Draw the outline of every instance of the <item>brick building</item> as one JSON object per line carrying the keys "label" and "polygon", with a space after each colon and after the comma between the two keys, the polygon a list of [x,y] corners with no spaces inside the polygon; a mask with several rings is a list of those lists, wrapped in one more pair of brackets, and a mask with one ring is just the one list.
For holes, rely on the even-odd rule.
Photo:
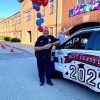
{"label": "brick building", "polygon": [[17,12],[17,13],[7,18],[2,20],[0,23],[0,34],[1,36],[5,36],[16,37],[21,39],[22,38],[22,34],[21,23],[21,17],[20,12]]}
{"label": "brick building", "polygon": [[[93,6],[98,5],[93,2],[99,2],[100,0],[49,0],[49,2],[47,6],[45,7],[41,7],[41,12],[43,17],[45,21],[43,25],[45,28],[45,26],[49,28],[50,34],[57,36],[61,30],[61,28],[66,27],[69,33],[71,34],[77,30],[81,28],[86,27],[98,25],[100,25],[100,8],[97,9]],[[29,44],[34,44],[35,40],[36,42],[37,37],[41,35],[41,33],[37,30],[36,21],[36,11],[32,9],[32,4],[31,0],[18,0],[21,6],[20,17],[21,21],[20,24],[20,28],[18,30],[21,30],[17,33],[20,33],[22,38],[21,37],[22,43]],[[90,10],[90,11],[86,9],[87,10],[83,13],[78,13],[78,12],[82,10],[76,9],[77,8],[81,7],[79,6],[84,7],[83,10],[88,7],[88,6],[92,8],[94,7],[95,9]],[[71,13],[72,11],[76,13],[77,12],[77,14],[76,15]],[[1,22],[0,21],[1,25],[5,20]],[[16,32],[13,32],[14,35]],[[8,17],[6,20],[9,19]],[[17,28],[15,28],[16,30],[17,31]],[[2,30],[1,28],[0,31]],[[12,30],[14,31],[14,29]]]}

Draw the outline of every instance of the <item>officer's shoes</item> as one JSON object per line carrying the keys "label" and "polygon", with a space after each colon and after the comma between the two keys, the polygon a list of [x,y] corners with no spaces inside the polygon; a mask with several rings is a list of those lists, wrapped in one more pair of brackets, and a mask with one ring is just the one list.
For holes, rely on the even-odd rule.
{"label": "officer's shoes", "polygon": [[55,85],[51,82],[47,82],[48,85],[52,86]]}
{"label": "officer's shoes", "polygon": [[40,86],[43,86],[44,84],[45,83],[40,83]]}

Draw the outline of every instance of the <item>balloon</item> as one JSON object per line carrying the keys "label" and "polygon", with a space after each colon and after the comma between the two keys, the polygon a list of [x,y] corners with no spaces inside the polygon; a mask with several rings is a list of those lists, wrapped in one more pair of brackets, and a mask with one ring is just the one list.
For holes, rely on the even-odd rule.
{"label": "balloon", "polygon": [[43,32],[43,27],[41,26],[39,26],[38,29],[40,32]]}
{"label": "balloon", "polygon": [[40,5],[37,10],[36,8],[36,11],[40,11]]}
{"label": "balloon", "polygon": [[42,5],[42,1],[40,0],[37,1],[37,2],[40,7]]}
{"label": "balloon", "polygon": [[48,2],[48,0],[43,0],[43,1],[42,5],[45,6],[47,6]]}
{"label": "balloon", "polygon": [[41,26],[41,21],[39,20],[37,20],[36,23],[37,26]]}
{"label": "balloon", "polygon": [[[45,7],[46,5],[47,7],[47,5],[49,1],[50,0],[30,0],[32,1],[33,9],[37,10],[36,11],[40,11],[40,7],[41,5]],[[41,24],[44,23],[44,19],[42,17],[41,19],[42,15],[40,12],[36,14],[38,15],[37,16],[38,20],[36,20],[36,25],[38,26],[38,30],[41,32],[43,32],[43,26],[42,28]]]}
{"label": "balloon", "polygon": [[39,7],[40,6],[36,3],[33,3],[33,7],[36,11]]}
{"label": "balloon", "polygon": [[40,18],[41,23],[44,23],[44,19],[42,18]]}
{"label": "balloon", "polygon": [[37,3],[37,0],[30,0],[34,3]]}
{"label": "balloon", "polygon": [[41,18],[42,14],[40,12],[38,13],[37,14],[37,18]]}

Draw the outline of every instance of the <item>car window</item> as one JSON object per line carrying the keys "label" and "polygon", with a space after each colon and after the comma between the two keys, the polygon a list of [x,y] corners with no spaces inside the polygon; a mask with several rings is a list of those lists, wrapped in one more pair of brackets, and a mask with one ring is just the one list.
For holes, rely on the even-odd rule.
{"label": "car window", "polygon": [[95,33],[97,34],[95,40],[94,39],[94,43],[93,46],[94,44],[93,49],[96,50],[100,50],[100,31],[99,33]]}
{"label": "car window", "polygon": [[77,35],[73,37],[65,43],[63,44],[63,48],[66,49],[85,49],[86,46],[90,37],[92,33],[93,32],[87,32],[89,33],[84,33]]}
{"label": "car window", "polygon": [[100,50],[100,31],[98,32],[94,32],[91,36],[86,46],[85,45],[85,49],[92,50]]}

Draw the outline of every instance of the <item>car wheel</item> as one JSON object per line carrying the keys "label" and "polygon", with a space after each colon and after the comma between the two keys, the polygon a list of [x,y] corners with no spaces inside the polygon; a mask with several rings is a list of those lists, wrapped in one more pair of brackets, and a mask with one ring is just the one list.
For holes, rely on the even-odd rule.
{"label": "car wheel", "polygon": [[63,76],[61,72],[57,71],[54,69],[53,68],[52,77],[52,78],[56,79],[60,79],[64,77]]}

